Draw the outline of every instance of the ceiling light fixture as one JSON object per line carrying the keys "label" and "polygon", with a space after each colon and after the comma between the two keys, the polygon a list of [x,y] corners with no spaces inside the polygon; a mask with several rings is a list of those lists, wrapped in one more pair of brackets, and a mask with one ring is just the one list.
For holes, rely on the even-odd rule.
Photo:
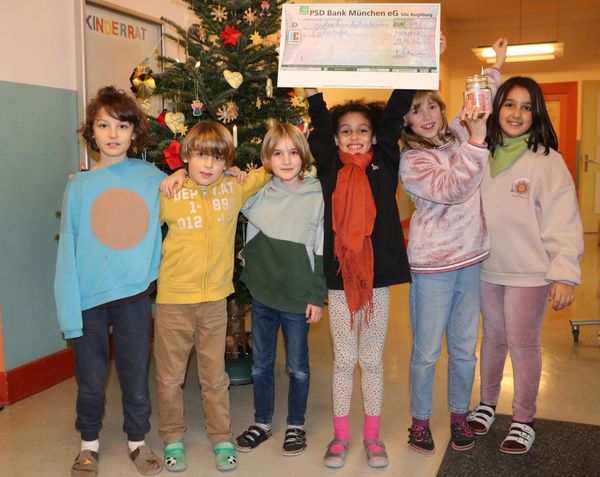
{"label": "ceiling light fixture", "polygon": [[[507,55],[506,62],[534,61],[541,60],[549,60],[562,57],[564,49],[564,43],[560,42],[547,42],[545,43],[536,43],[509,45],[507,49]],[[480,60],[491,64],[495,62],[495,53],[492,47],[480,47],[471,49]]]}
{"label": "ceiling light fixture", "polygon": [[[506,62],[518,62],[527,61],[550,60],[562,57],[564,50],[564,43],[556,41],[533,43],[520,43],[522,30],[522,0],[519,0],[519,43],[508,45]],[[480,46],[476,48],[472,48],[473,53],[477,56],[479,60],[491,64],[495,63],[495,52],[491,46]],[[560,0],[557,0],[556,25],[556,37],[559,37],[558,32]]]}

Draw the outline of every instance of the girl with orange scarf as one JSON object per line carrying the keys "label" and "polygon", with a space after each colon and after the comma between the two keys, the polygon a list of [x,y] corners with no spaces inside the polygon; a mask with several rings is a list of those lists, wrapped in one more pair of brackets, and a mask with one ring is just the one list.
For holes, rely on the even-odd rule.
{"label": "girl with orange scarf", "polygon": [[362,373],[361,383],[364,403],[364,426],[363,441],[369,466],[382,468],[388,464],[388,456],[379,435],[383,390],[383,351],[387,327],[390,286],[410,281],[410,273],[395,196],[398,182],[399,152],[398,141],[401,134],[404,115],[408,112],[414,92],[397,90],[393,92],[386,106],[358,101],[352,101],[328,111],[322,96],[316,89],[304,89],[309,103],[309,112],[314,129],[308,138],[323,190],[325,205],[324,270],[328,288],[329,320],[334,350],[333,384],[334,438],[328,446],[323,463],[329,467],[338,468],[344,466],[349,444],[349,415],[355,365],[359,362]]}

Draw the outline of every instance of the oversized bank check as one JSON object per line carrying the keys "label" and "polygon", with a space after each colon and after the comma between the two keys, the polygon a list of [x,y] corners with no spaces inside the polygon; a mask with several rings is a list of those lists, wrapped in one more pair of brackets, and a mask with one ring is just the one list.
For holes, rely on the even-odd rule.
{"label": "oversized bank check", "polygon": [[439,89],[439,73],[440,4],[297,4],[283,4],[278,80],[278,87],[315,86],[313,87]]}

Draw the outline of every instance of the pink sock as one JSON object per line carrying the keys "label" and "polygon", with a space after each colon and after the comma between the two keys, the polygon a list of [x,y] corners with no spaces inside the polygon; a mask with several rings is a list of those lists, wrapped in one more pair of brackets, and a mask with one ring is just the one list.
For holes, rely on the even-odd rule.
{"label": "pink sock", "polygon": [[[372,439],[378,439],[380,430],[380,416],[369,416],[365,414],[364,417],[364,422],[363,437],[365,441]],[[375,444],[369,444],[368,448],[373,452],[378,452],[382,450],[382,448]]]}
{"label": "pink sock", "polygon": [[460,413],[460,414],[451,412],[451,424],[454,424],[460,422],[466,422],[467,414],[468,413]]}
{"label": "pink sock", "polygon": [[429,427],[429,419],[425,419],[423,420],[412,417],[412,426],[415,427],[419,426],[422,427]]}
{"label": "pink sock", "polygon": [[[350,437],[349,422],[349,416],[348,415],[344,416],[334,416],[334,438],[343,440],[349,442]],[[344,451],[344,446],[337,444],[331,447],[332,452],[340,453]]]}

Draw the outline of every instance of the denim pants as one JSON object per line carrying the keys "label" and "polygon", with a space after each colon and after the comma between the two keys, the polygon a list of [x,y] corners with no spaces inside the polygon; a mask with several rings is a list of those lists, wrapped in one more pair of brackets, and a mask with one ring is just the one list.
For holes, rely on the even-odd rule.
{"label": "denim pants", "polygon": [[274,410],[274,367],[276,352],[278,331],[281,326],[286,352],[286,368],[289,374],[288,407],[287,425],[304,425],[310,379],[308,345],[308,334],[309,326],[306,322],[306,317],[304,313],[291,313],[278,311],[253,299],[252,308],[252,336],[253,358],[252,372],[254,393],[255,423],[271,424]]}
{"label": "denim pants", "polygon": [[76,428],[80,431],[82,440],[93,440],[98,439],[105,407],[105,383],[110,363],[109,328],[113,328],[113,337],[115,364],[122,392],[122,402],[124,418],[123,430],[131,441],[142,441],[150,428],[149,418],[151,413],[151,406],[148,387],[148,367],[152,327],[150,298],[146,296],[134,302],[109,307],[101,306],[83,311],[83,336],[73,339],[74,349],[75,373],[78,386]]}
{"label": "denim pants", "polygon": [[428,419],[431,415],[435,366],[441,352],[442,336],[445,332],[449,358],[448,363],[448,400],[450,411],[454,413],[467,413],[473,384],[476,361],[475,351],[477,342],[479,321],[479,295],[480,263],[465,268],[448,272],[428,274],[412,274],[412,283],[410,287],[410,317],[413,336],[413,342],[410,366],[410,383],[411,415],[418,419]]}

